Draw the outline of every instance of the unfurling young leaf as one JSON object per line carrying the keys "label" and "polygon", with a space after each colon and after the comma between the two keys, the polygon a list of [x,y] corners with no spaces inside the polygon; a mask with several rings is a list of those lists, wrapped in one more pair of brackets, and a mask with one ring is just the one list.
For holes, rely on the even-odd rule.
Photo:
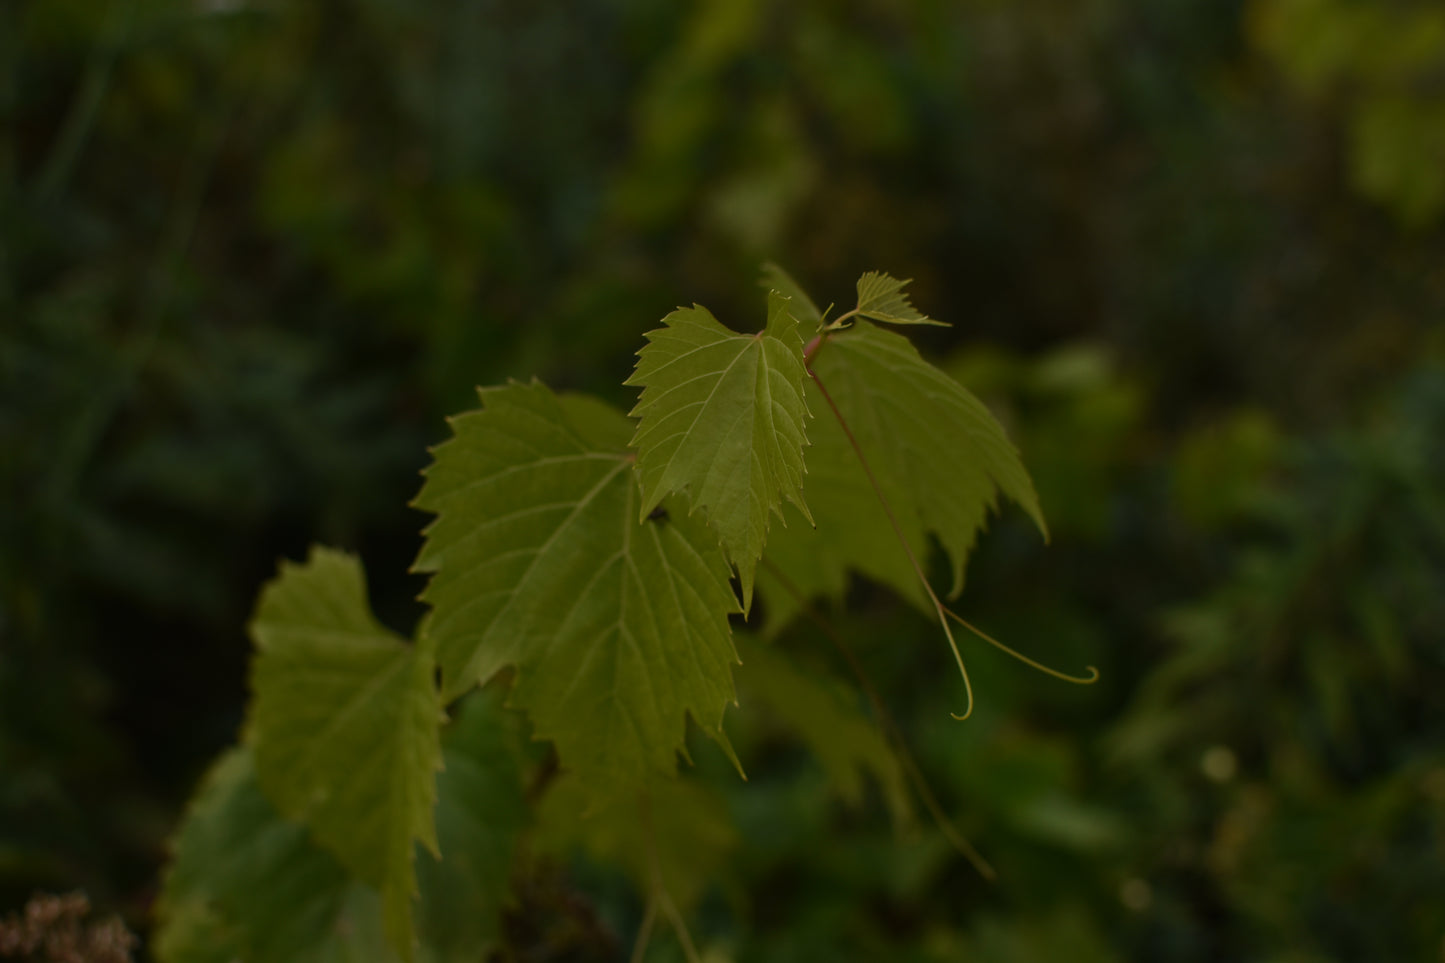
{"label": "unfurling young leaf", "polygon": [[656,519],[647,516],[626,444],[628,421],[597,402],[561,399],[537,382],[481,390],[483,408],[452,419],[454,437],[437,448],[416,506],[436,514],[415,567],[433,576],[423,596],[434,608],[425,633],[436,644],[445,696],[451,698],[509,665],[518,669],[510,703],[529,712],[537,737],[554,740],[562,766],[582,776],[591,791],[600,794],[641,785],[650,775],[674,773],[688,715],[726,746],[720,725],[725,705],[734,699],[731,667],[736,658],[726,617],[739,608],[713,534],[676,504]]}
{"label": "unfurling young leaf", "polygon": [[643,494],[640,511],[647,515],[668,493],[683,493],[695,511],[701,508],[741,580],[745,611],[751,606],[755,567],[767,538],[770,512],[780,514],[784,497],[811,522],[802,494],[806,421],[810,416],[802,394],[807,378],[797,320],[789,313],[789,299],[775,291],[770,292],[768,322],[765,331],[750,336],[728,330],[703,307],[681,308],[664,318],[665,327],[649,332],[629,384],[644,387],[632,416],[641,419],[633,439]]}
{"label": "unfurling young leaf", "polygon": [[900,280],[885,273],[871,271],[862,275],[857,282],[857,314],[876,321],[894,324],[917,324],[947,326],[946,322],[936,321],[918,311],[903,290],[910,280]]}
{"label": "unfurling young leaf", "polygon": [[378,624],[368,609],[362,570],[355,557],[317,547],[305,565],[283,563],[281,575],[264,589],[250,628],[257,650],[252,669],[253,700],[247,731],[261,788],[285,817],[298,820],[358,878],[382,891],[387,936],[406,958],[414,942],[410,903],[416,891],[413,840],[437,852],[433,810],[436,772],[442,763],[438,729],[443,714],[433,678],[433,658],[424,646],[410,646]]}

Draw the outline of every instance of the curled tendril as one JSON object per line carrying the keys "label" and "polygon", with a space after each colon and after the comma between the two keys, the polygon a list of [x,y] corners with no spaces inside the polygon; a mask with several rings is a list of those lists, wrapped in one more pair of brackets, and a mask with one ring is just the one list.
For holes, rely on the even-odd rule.
{"label": "curled tendril", "polygon": [[1097,682],[1100,677],[1100,671],[1093,665],[1086,666],[1087,675],[1081,676],[1070,675],[1045,665],[1019,652],[995,639],[975,626],[947,607],[942,607],[943,612],[979,638],[1021,662],[1043,673],[1059,680],[1078,685],[1089,685]]}

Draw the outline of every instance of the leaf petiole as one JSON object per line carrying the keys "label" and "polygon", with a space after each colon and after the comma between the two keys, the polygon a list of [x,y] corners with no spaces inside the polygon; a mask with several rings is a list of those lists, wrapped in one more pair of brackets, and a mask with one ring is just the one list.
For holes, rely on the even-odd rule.
{"label": "leaf petiole", "polygon": [[823,326],[822,331],[836,331],[843,328],[845,322],[858,315],[861,309],[859,307],[855,307],[829,322]]}

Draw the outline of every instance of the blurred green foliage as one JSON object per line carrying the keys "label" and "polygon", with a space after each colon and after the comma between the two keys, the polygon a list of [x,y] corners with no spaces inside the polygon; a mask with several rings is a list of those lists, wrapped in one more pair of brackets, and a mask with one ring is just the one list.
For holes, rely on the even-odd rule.
{"label": "blurred green foliage", "polygon": [[[0,14],[0,908],[21,906],[32,890],[83,887],[142,926],[180,805],[240,720],[247,612],[259,582],[314,539],[363,553],[382,620],[409,626],[420,582],[403,573],[423,518],[403,510],[445,414],[472,403],[471,386],[531,375],[617,400],[642,333],[677,303],[705,302],[725,321],[757,315],[756,265],[777,258],[826,303],[870,266],[915,278],[915,301],[955,326],[924,341],[1007,421],[1037,482],[1054,541],[1042,549],[1017,513],[1003,517],[975,554],[961,608],[973,622],[1064,669],[1096,661],[1105,679],[1092,689],[1064,688],[981,649],[971,659],[981,710],[967,725],[952,724],[935,629],[877,588],[858,583],[855,614],[836,621],[893,709],[946,808],[1001,871],[997,885],[982,882],[921,816],[899,836],[877,789],[852,807],[768,715],[734,717],[750,783],[702,746],[694,753],[717,824],[695,895],[700,940],[734,959],[1436,959],[1441,952],[1445,854],[1445,501],[1445,231],[1445,19],[1430,0],[1055,0],[696,2],[589,0],[559,7],[506,0],[325,0],[300,6],[229,0],[17,0]],[[641,909],[622,872],[585,857],[523,857],[504,941],[516,958],[621,959]],[[825,640],[802,622],[773,644],[837,675]]]}

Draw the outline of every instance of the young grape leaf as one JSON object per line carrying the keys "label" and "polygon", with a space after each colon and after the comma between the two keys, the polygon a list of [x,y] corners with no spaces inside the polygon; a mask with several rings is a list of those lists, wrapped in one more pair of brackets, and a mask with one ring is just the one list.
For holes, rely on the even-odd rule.
{"label": "young grape leaf", "polygon": [[784,496],[808,517],[802,493],[804,426],[810,416],[802,394],[806,373],[797,322],[789,312],[789,300],[775,291],[769,293],[769,315],[765,331],[751,336],[730,331],[701,306],[678,309],[664,318],[665,327],[649,332],[629,385],[644,387],[631,416],[641,419],[633,440],[643,495],[640,510],[645,516],[669,493],[685,493],[693,510],[702,509],[741,581],[745,611],[750,607],[756,563],[767,537],[770,511],[780,514]]}
{"label": "young grape leaf", "polygon": [[[1000,491],[1022,506],[1046,535],[1046,528],[1031,481],[1002,428],[977,398],[921,358],[906,338],[862,321],[832,336],[816,355],[812,368],[853,433],[914,555],[925,560],[926,533],[933,532],[946,552],[953,572],[951,595],[962,589],[966,559]],[[796,595],[841,597],[849,568],[890,586],[932,614],[912,568],[846,434],[830,412],[814,421],[809,459],[808,498],[817,529],[795,524],[775,532],[766,552],[773,584],[768,599],[774,629],[796,611]]]}
{"label": "young grape leaf", "polygon": [[876,725],[866,718],[845,696],[846,689],[832,680],[803,672],[773,646],[738,637],[742,664],[735,673],[742,703],[745,708],[752,699],[764,705],[771,716],[788,729],[792,729],[820,761],[843,801],[855,807],[863,802],[863,774],[870,774],[876,779],[895,822],[901,826],[912,822],[912,807],[904,773],[898,759]]}
{"label": "young grape leaf", "polygon": [[435,772],[440,766],[439,725],[443,716],[435,685],[433,658],[424,646],[410,646],[377,623],[369,611],[360,563],[344,553],[316,548],[305,565],[283,563],[280,576],[264,588],[250,629],[258,651],[252,665],[253,698],[247,733],[261,787],[284,816],[307,823],[316,839],[362,880],[382,893],[387,935],[407,958],[414,940],[410,902],[416,890],[412,840],[419,840],[435,853]]}
{"label": "young grape leaf", "polygon": [[224,963],[236,959],[255,963],[284,963],[306,959],[396,960],[381,931],[376,892],[353,880],[336,859],[313,842],[304,825],[282,819],[258,785],[250,751],[236,748],[223,756],[207,775],[173,843],[174,854],[157,906],[156,958],[163,963]]}
{"label": "young grape leaf", "polygon": [[436,514],[414,568],[433,574],[423,598],[434,607],[425,632],[435,642],[448,700],[510,664],[518,669],[510,702],[529,712],[537,738],[553,739],[563,766],[581,775],[597,794],[641,784],[649,773],[673,773],[689,715],[726,747],[720,726],[725,705],[734,699],[730,667],[736,660],[726,616],[740,610],[714,535],[677,506],[664,503],[654,518],[643,512],[631,454],[608,440],[627,438],[627,419],[596,404],[559,398],[538,382],[481,390],[483,408],[452,419],[454,437],[437,448],[416,506]]}
{"label": "young grape leaf", "polygon": [[936,321],[918,311],[903,290],[910,280],[900,280],[885,273],[870,271],[862,275],[857,282],[857,314],[876,321],[894,324],[915,324],[947,326],[946,322]]}
{"label": "young grape leaf", "polygon": [[821,321],[822,315],[815,303],[797,281],[780,266],[772,262],[766,262],[762,267],[762,276],[758,284],[766,290],[776,291],[790,299],[790,313],[802,323],[815,323]]}

